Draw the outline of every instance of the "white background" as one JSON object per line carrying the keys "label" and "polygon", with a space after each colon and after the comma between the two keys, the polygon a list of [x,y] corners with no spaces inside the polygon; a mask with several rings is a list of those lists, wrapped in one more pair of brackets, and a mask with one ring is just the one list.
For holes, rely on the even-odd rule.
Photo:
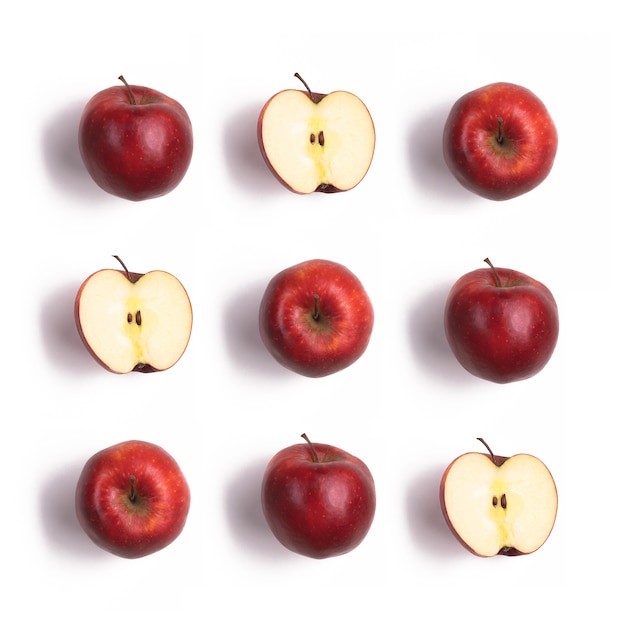
{"label": "white background", "polygon": [[[346,10],[337,2],[216,3],[205,11],[201,2],[113,1],[94,5],[61,0],[5,6],[1,39],[3,224],[0,233],[4,263],[0,473],[2,477],[0,622],[24,625],[41,612],[66,624],[130,624],[140,617],[153,624],[344,623],[505,623],[608,623],[616,614],[620,573],[610,574],[623,537],[623,486],[616,459],[623,416],[623,201],[617,199],[623,174],[623,34],[603,2],[583,3],[438,3],[435,8],[367,2]],[[536,378],[502,387],[471,377],[454,360],[443,337],[442,308],[448,289],[459,276],[482,265],[484,257],[542,280],[552,291],[561,309],[561,337],[551,362]],[[352,554],[317,562],[288,552],[269,533],[260,511],[259,486],[265,464],[277,450],[298,442],[305,430],[313,440],[340,446],[365,460],[377,481],[378,509],[369,536]],[[161,199],[134,204],[105,194],[89,178],[78,156],[76,133],[82,107],[95,92],[118,83],[118,75],[169,94],[185,106],[194,124],[195,148],[191,166],[180,187]],[[256,326],[257,306],[268,279],[287,266],[316,256],[339,261],[359,275],[373,302],[377,318],[369,349],[351,368],[325,379],[309,380],[280,368],[262,348]],[[542,97],[559,130],[560,146],[550,178],[527,195],[502,204],[484,200],[462,189],[445,169],[440,152],[441,131],[448,109],[464,92],[499,79],[520,83]],[[78,527],[73,510],[74,484],[86,459],[100,449],[133,437],[163,445],[178,461],[191,484],[192,506],[184,533],[164,551],[137,561],[117,558],[95,547]],[[444,468],[460,453],[480,449],[479,435],[500,455],[528,452],[542,458],[554,475],[561,498],[557,522],[549,541],[536,553],[527,557],[480,559],[467,553],[448,532],[438,506],[438,483]],[[168,270],[188,289],[194,309],[194,327],[188,351],[173,369],[159,374],[115,376],[96,365],[80,342],[73,321],[73,300],[80,283],[94,270],[117,266],[112,254],[121,255],[131,271]],[[265,167],[256,144],[256,120],[264,101],[281,89],[298,87],[297,70],[315,91],[349,90],[366,102],[378,131],[373,165],[360,186],[345,194],[298,196],[282,188]]]}

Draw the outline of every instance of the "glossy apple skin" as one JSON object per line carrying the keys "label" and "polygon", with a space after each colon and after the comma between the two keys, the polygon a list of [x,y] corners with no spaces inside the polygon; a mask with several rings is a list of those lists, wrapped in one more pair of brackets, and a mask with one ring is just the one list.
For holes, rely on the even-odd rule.
{"label": "glossy apple skin", "polygon": [[140,201],[165,195],[177,187],[187,172],[193,152],[193,135],[191,122],[185,108],[175,100],[157,91],[143,86],[130,86],[137,103],[132,103],[128,89],[124,84],[103,90],[92,97],[84,108],[79,125],[79,150],[86,169],[95,182],[104,190],[116,196],[134,201]]}
{"label": "glossy apple skin", "polygon": [[[555,125],[546,107],[536,95],[526,88],[510,83],[500,82],[484,86],[464,95],[453,105],[445,124],[443,134],[443,153],[445,162],[452,174],[467,189],[485,198],[498,201],[511,199],[532,190],[545,180],[552,168],[558,147],[558,137]],[[502,119],[502,143],[498,142],[498,118]]]}
{"label": "glossy apple skin", "polygon": [[502,268],[495,268],[503,286],[498,286],[494,270],[489,267],[472,271],[458,279],[449,292],[445,306],[444,317],[445,335],[453,353],[461,365],[469,372],[483,379],[498,383],[509,383],[530,378],[543,369],[551,357],[556,346],[559,330],[559,320],[557,304],[550,290],[542,283],[518,271]]}
{"label": "glossy apple skin", "polygon": [[[290,267],[277,274],[269,283],[262,298],[259,311],[259,328],[262,341],[272,356],[283,366],[299,374],[314,378],[330,375],[346,368],[360,358],[367,348],[373,328],[374,318],[373,306],[360,280],[346,267],[336,262],[320,259],[313,259]],[[315,295],[318,295],[319,320],[314,319]]]}
{"label": "glossy apple skin", "polygon": [[[85,464],[78,480],[75,495],[76,514],[80,525],[93,542],[101,548],[118,556],[131,559],[143,557],[165,548],[179,536],[185,525],[190,505],[190,492],[188,484],[178,464],[162,447],[144,441],[132,440],[113,445],[96,453]],[[135,502],[130,501],[131,476],[135,476]]]}
{"label": "glossy apple skin", "polygon": [[281,544],[295,553],[317,559],[322,559],[346,554],[358,546],[368,533],[373,521],[376,507],[376,495],[373,477],[364,462],[341,449],[325,444],[313,443],[319,462],[315,462],[310,446],[306,444],[296,444],[277,453],[269,462],[264,473],[261,492],[263,513],[272,532]]}

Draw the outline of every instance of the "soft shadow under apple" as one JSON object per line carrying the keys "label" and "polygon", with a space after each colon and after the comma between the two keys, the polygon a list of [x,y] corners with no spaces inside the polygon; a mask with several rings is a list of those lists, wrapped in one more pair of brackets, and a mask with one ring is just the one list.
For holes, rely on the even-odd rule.
{"label": "soft shadow under apple", "polygon": [[247,288],[238,293],[227,305],[224,311],[224,320],[225,334],[231,355],[236,364],[239,371],[249,371],[256,376],[260,375],[283,378],[290,373],[275,361],[264,346],[260,337],[258,322],[258,315],[259,307],[266,285],[259,283]]}
{"label": "soft shadow under apple", "polygon": [[248,106],[234,113],[226,124],[223,136],[223,144],[227,167],[234,182],[239,189],[243,189],[255,195],[262,194],[273,195],[281,193],[284,189],[271,172],[263,159],[257,140],[257,127],[258,117],[262,109],[262,103]]}
{"label": "soft shadow under apple", "polygon": [[447,209],[467,209],[466,203],[476,201],[474,195],[462,187],[447,168],[443,156],[442,142],[443,130],[449,111],[448,106],[440,106],[416,120],[408,135],[408,157],[415,183],[421,190],[425,190],[441,198],[447,202]]}
{"label": "soft shadow under apple", "polygon": [[100,559],[106,556],[105,552],[93,544],[81,528],[75,514],[75,493],[76,485],[83,464],[75,463],[63,468],[52,474],[42,488],[40,494],[40,506],[42,525],[50,543],[58,550],[87,559]]}
{"label": "soft shadow under apple", "polygon": [[71,193],[92,205],[97,202],[105,202],[109,199],[107,194],[98,187],[89,175],[83,164],[78,147],[78,131],[80,119],[85,102],[75,102],[60,110],[48,121],[43,134],[43,154],[50,176],[56,185],[66,194]]}
{"label": "soft shadow under apple", "polygon": [[445,467],[432,468],[416,477],[409,486],[407,493],[407,513],[412,537],[420,551],[425,551],[431,554],[435,558],[458,558],[464,556],[464,550],[453,535],[447,525],[440,507],[439,493],[440,483]]}
{"label": "soft shadow under apple", "polygon": [[100,367],[91,357],[84,346],[78,333],[74,319],[74,302],[79,285],[66,285],[49,294],[42,305],[40,315],[43,344],[51,360],[56,366],[60,366],[69,371],[74,375],[84,375],[96,371]]}
{"label": "soft shadow under apple", "polygon": [[409,313],[408,324],[408,330],[414,355],[420,367],[430,375],[442,381],[458,385],[469,384],[472,378],[458,363],[450,349],[445,336],[444,323],[444,309],[450,286],[441,284],[422,294],[419,300],[415,302]]}
{"label": "soft shadow under apple", "polygon": [[276,539],[271,532],[263,514],[261,502],[261,487],[264,470],[269,459],[259,459],[245,467],[230,480],[227,486],[225,494],[225,507],[229,522],[229,527],[244,550],[274,560],[283,557],[290,557],[291,553],[284,548]]}

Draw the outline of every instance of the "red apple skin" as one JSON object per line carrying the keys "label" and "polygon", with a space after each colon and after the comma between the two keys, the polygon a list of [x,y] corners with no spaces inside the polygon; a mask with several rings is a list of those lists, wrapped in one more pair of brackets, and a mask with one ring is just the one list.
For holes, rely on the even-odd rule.
{"label": "red apple skin", "polygon": [[[85,166],[93,180],[104,190],[116,196],[133,201],[140,201],[165,195],[177,187],[187,172],[193,152],[193,135],[191,122],[186,111],[179,102],[155,90],[146,87],[133,85],[128,88],[124,85],[110,87],[96,94],[88,101],[81,116],[78,135],[80,153]],[[133,93],[136,103],[132,103],[129,88]]]}
{"label": "red apple skin", "polygon": [[322,559],[346,554],[358,546],[367,535],[373,522],[376,506],[376,495],[373,477],[365,463],[356,457],[336,447],[326,444],[312,443],[320,462],[315,462],[310,444],[297,444],[284,449],[276,454],[267,465],[262,482],[262,506],[264,515],[273,534],[283,546],[295,553],[317,559]]}
{"label": "red apple skin", "polygon": [[[262,138],[262,129],[265,112],[272,101],[277,94],[265,103],[260,113],[257,124],[257,139],[262,156],[267,166],[275,178],[287,189],[292,192],[299,193],[278,175],[267,155]],[[336,193],[344,191],[331,184],[320,184],[315,191],[325,193]],[[313,103],[317,104],[328,95],[315,92],[300,90],[311,99]]]}
{"label": "red apple skin", "polygon": [[[445,124],[443,134],[443,153],[445,162],[452,174],[467,189],[489,200],[507,200],[524,194],[538,186],[550,173],[555,159],[558,143],[557,130],[547,109],[541,100],[527,88],[510,83],[499,82],[490,84],[465,94],[453,105]],[[498,141],[498,118],[502,118],[502,142]]]}
{"label": "red apple skin", "polygon": [[[445,490],[445,483],[449,472],[456,459],[445,470],[440,483],[440,490],[439,492],[441,509],[445,520],[448,527],[454,536],[463,546],[467,550],[471,553],[482,558],[487,558],[472,549],[460,536],[452,524],[447,514],[446,510],[444,494]],[[497,554],[504,556],[518,556],[526,554],[513,547],[504,546]],[[510,457],[506,457],[495,455],[485,454],[495,465],[500,466]]]}
{"label": "red apple skin", "polygon": [[[163,448],[151,443],[135,440],[131,440],[111,446],[96,453],[85,464],[78,480],[75,495],[75,505],[78,522],[84,531],[97,546],[115,555],[130,559],[144,557],[165,548],[179,536],[185,525],[190,505],[190,492],[188,484],[178,464]],[[135,477],[135,501],[130,501],[131,476]]]}
{"label": "red apple skin", "polygon": [[[272,278],[263,295],[259,311],[259,328],[262,341],[272,356],[283,366],[299,374],[314,378],[330,375],[346,368],[360,358],[367,348],[373,328],[374,318],[373,306],[360,280],[346,267],[336,262],[320,259],[312,259],[285,269]],[[319,319],[314,319],[315,295],[318,295]]]}
{"label": "red apple skin", "polygon": [[[80,337],[85,347],[89,353],[95,360],[101,366],[108,371],[114,373],[98,356],[91,348],[84,335],[81,328],[79,311],[81,298],[83,289],[91,276],[89,276],[81,285],[78,290],[74,303],[74,317],[77,330]],[[133,371],[141,373],[153,373],[159,371],[151,365],[143,363],[139,363],[135,367]],[[144,274],[119,270],[114,270],[123,274],[131,283],[136,283]]]}
{"label": "red apple skin", "polygon": [[[466,370],[478,377],[497,383],[506,383],[523,380],[533,376],[543,369],[551,357],[557,342],[559,330],[559,321],[557,304],[550,290],[542,283],[518,271],[502,268],[484,268],[472,271],[458,279],[449,292],[444,311],[444,322],[446,338],[455,357]],[[495,271],[499,276],[502,286],[498,286]]]}

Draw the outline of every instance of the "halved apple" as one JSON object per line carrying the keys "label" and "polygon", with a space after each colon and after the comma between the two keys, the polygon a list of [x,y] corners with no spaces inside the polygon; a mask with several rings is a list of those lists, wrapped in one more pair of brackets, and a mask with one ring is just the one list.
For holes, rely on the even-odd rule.
{"label": "halved apple", "polygon": [[446,521],[456,538],[473,554],[483,557],[499,555],[515,556],[532,553],[544,544],[551,532],[556,519],[558,500],[556,485],[550,472],[541,460],[529,454],[518,454],[508,458],[495,456],[481,438],[490,454],[472,452],[463,454],[452,462],[445,471],[441,481],[440,492],[441,507]]}
{"label": "halved apple", "polygon": [[192,308],[187,292],[177,278],[165,271],[157,270],[142,274],[129,272],[119,258],[115,256],[120,262],[124,270],[105,269],[97,271],[87,278],[79,288],[75,301],[75,319],[78,331],[87,349],[98,362],[109,371],[120,374],[135,371],[146,373],[165,370],[171,367],[180,359],[189,342],[192,326]]}
{"label": "halved apple", "polygon": [[291,89],[278,92],[265,104],[259,116],[257,132],[260,149],[266,163],[278,180],[290,190],[304,195],[316,191],[329,193],[345,191],[353,188],[363,179],[369,168],[373,158],[375,143],[375,129],[370,113],[362,101],[354,94],[344,91],[336,91],[327,95],[312,92],[300,76],[296,74],[306,87],[306,91]]}

